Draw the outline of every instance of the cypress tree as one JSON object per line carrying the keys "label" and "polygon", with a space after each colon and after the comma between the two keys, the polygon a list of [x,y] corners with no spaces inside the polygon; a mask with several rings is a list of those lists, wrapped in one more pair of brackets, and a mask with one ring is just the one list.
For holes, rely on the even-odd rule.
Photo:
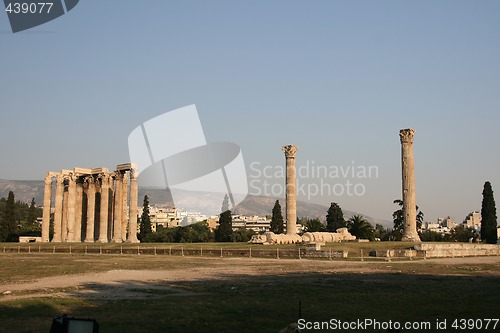
{"label": "cypress tree", "polygon": [[151,234],[152,230],[150,216],[149,203],[149,199],[147,195],[144,196],[142,216],[140,218],[140,227],[139,240],[144,241],[147,235]]}
{"label": "cypress tree", "polygon": [[284,231],[284,219],[283,219],[281,206],[279,202],[279,200],[276,200],[275,204],[272,210],[272,217],[270,225],[270,231],[276,234],[282,234]]}
{"label": "cypress tree", "polygon": [[221,209],[221,213],[219,219],[219,224],[215,230],[215,242],[228,242],[232,241],[233,230],[232,229],[232,219],[231,212],[229,209],[229,199],[227,194],[226,194],[223,201]]}
{"label": "cypress tree", "polygon": [[344,218],[343,212],[340,206],[336,203],[332,202],[330,207],[327,212],[326,219],[327,226],[326,227],[328,232],[335,232],[337,229],[346,227],[346,222]]}
{"label": "cypress tree", "polygon": [[497,223],[496,208],[494,199],[493,192],[490,182],[487,181],[484,185],[483,192],[483,196],[481,214],[481,237],[482,241],[491,244],[497,244]]}
{"label": "cypress tree", "polygon": [[35,202],[34,198],[32,198],[31,205],[30,203],[28,214],[27,222],[27,226],[35,226],[36,222],[36,218],[37,216]]}
{"label": "cypress tree", "polygon": [[18,229],[16,221],[15,208],[15,204],[14,193],[11,191],[9,191],[8,198],[6,203],[5,210],[4,224],[6,228],[6,241],[18,241]]}

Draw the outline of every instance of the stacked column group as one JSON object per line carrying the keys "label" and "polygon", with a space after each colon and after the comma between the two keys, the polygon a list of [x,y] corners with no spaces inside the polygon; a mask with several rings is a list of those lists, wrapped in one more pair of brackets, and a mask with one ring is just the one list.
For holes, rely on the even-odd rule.
{"label": "stacked column group", "polygon": [[[118,165],[116,171],[110,172],[105,168],[96,168],[92,169],[76,168],[59,172],[48,172],[45,179],[42,227],[42,242],[99,242],[103,243],[112,242],[118,243],[125,242],[139,242],[137,238],[137,212],[138,190],[137,167],[132,163]],[[49,239],[52,207],[52,184],[55,177],[54,212],[53,217],[53,235],[52,240]]]}

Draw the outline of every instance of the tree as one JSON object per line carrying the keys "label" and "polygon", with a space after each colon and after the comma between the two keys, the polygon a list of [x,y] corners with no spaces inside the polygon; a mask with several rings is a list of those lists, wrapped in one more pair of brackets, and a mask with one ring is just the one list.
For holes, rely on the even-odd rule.
{"label": "tree", "polygon": [[276,200],[275,204],[272,210],[272,216],[270,226],[270,231],[276,234],[282,234],[284,231],[284,222],[282,214],[281,206],[279,202],[279,200]]}
{"label": "tree", "polygon": [[227,208],[229,208],[228,199],[229,199],[227,193],[224,198],[223,203],[221,208],[222,212],[219,218],[219,224],[215,230],[215,242],[228,242],[232,241],[232,232],[233,234],[232,225],[232,220],[231,211]]}
{"label": "tree", "polygon": [[335,232],[337,229],[346,227],[346,221],[345,223],[343,212],[340,206],[336,203],[332,202],[330,207],[327,212],[326,219],[326,227],[327,231],[331,232]]}
{"label": "tree", "polygon": [[484,183],[483,193],[482,191],[483,196],[481,214],[481,237],[482,241],[491,244],[496,244],[498,239],[497,230],[497,223],[496,208],[493,193],[492,187],[489,181]]}
{"label": "tree", "polygon": [[26,221],[27,226],[34,226],[36,225],[36,221],[37,215],[35,201],[33,197],[30,205],[28,213],[27,222]]}
{"label": "tree", "polygon": [[303,222],[306,232],[322,232],[326,231],[326,228],[320,220],[316,218],[317,219],[309,219],[311,220],[306,219],[305,222]]}
{"label": "tree", "polygon": [[9,192],[5,207],[4,219],[2,227],[2,241],[7,241],[9,242],[14,241],[18,241],[18,228],[16,218],[16,208],[15,210],[16,205],[13,192],[9,190]]}
{"label": "tree", "polygon": [[232,232],[233,234],[232,225],[232,220],[231,211],[228,210],[220,214],[219,220],[219,224],[215,230],[215,241],[218,242],[228,242],[232,241]]}
{"label": "tree", "polygon": [[[396,240],[401,240],[404,229],[404,220],[403,205],[403,201],[399,199],[397,199],[393,201],[393,203],[398,204],[401,208],[397,210],[393,213],[394,233]],[[416,206],[417,214],[416,218],[417,226],[417,231],[421,229],[424,217],[424,213],[420,210],[419,209],[418,205]]]}
{"label": "tree", "polygon": [[355,215],[347,221],[347,227],[350,233],[355,236],[359,239],[368,239],[372,241],[374,240],[374,235],[375,231],[372,225],[361,215]]}
{"label": "tree", "polygon": [[150,217],[149,203],[149,199],[147,195],[144,196],[142,216],[140,218],[140,232],[138,236],[139,240],[143,241],[147,241],[147,236],[152,233],[152,229]]}

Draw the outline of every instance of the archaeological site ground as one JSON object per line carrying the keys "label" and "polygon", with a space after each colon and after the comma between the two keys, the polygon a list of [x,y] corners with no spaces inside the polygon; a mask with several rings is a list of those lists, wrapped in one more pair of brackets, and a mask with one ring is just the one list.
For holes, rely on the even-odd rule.
{"label": "archaeological site ground", "polygon": [[[500,256],[431,259],[415,258],[411,260],[406,258],[392,259],[367,257],[370,251],[409,247],[409,243],[349,243],[331,244],[325,248],[335,251],[349,251],[346,259],[288,259],[279,255],[288,253],[290,245],[266,247],[270,254],[266,257],[260,253],[262,246],[234,244],[156,244],[141,245],[133,244],[112,244],[87,246],[80,244],[69,252],[69,246],[48,244],[36,245],[0,244],[0,279],[1,283],[0,308],[0,332],[35,332],[49,332],[52,317],[62,313],[96,319],[102,332],[278,332],[289,324],[303,318],[309,321],[326,321],[333,319],[347,321],[369,318],[379,320],[431,322],[461,318],[498,318],[500,291]],[[254,250],[252,257],[248,256],[250,248]]]}

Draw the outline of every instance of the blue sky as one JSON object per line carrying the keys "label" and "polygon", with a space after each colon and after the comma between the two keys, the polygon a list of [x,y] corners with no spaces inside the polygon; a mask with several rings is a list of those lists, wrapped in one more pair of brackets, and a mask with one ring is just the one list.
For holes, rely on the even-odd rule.
{"label": "blue sky", "polygon": [[429,221],[448,214],[461,222],[469,211],[480,209],[482,186],[486,180],[492,181],[494,191],[499,186],[500,52],[500,1],[271,1],[106,1],[86,0],[58,19],[25,32],[12,34],[6,14],[0,14],[0,179],[42,179],[46,171],[75,167],[112,167],[128,160],[127,136],[136,126],[157,115],[187,105],[196,104],[208,141],[228,141],[240,144],[247,166],[256,161],[261,165],[280,166],[285,164],[281,145],[292,144],[300,146],[297,156],[298,165],[313,161],[316,165],[339,166],[378,166],[379,178],[358,180],[367,190],[363,196],[314,196],[310,201],[323,204],[336,201],[344,208],[389,221],[394,207],[392,200],[400,197],[401,185],[399,130],[408,127],[416,129],[415,150],[417,201]]}

